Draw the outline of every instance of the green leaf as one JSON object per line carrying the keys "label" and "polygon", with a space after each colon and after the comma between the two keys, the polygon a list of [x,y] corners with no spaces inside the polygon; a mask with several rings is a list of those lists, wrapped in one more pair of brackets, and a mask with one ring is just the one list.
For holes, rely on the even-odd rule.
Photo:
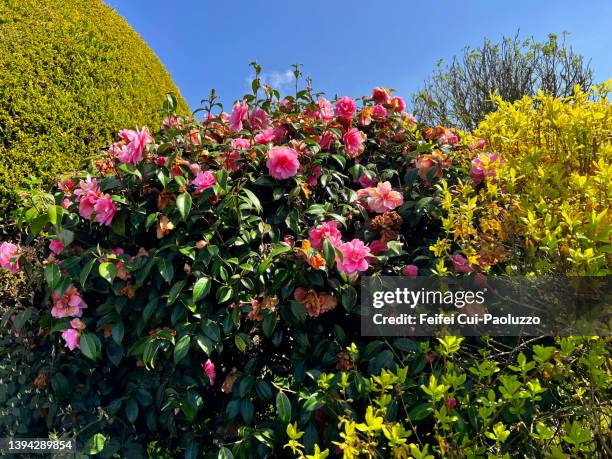
{"label": "green leaf", "polygon": [[57,207],[54,205],[50,205],[47,210],[48,216],[49,218],[49,222],[53,224],[53,225],[57,225]]}
{"label": "green leaf", "polygon": [[277,394],[276,401],[276,408],[278,417],[281,422],[285,424],[291,420],[291,403],[289,399],[282,390]]}
{"label": "green leaf", "polygon": [[240,334],[236,334],[234,337],[234,341],[236,346],[241,352],[245,352],[246,348],[247,348],[247,344],[245,340]]}
{"label": "green leaf", "polygon": [[135,399],[129,399],[126,404],[125,409],[126,417],[129,422],[133,424],[136,420],[138,416],[138,405]]}
{"label": "green leaf", "polygon": [[190,347],[191,337],[188,335],[184,335],[186,336],[181,337],[175,346],[173,356],[175,364],[178,364],[182,359],[186,357],[189,351]]}
{"label": "green leaf", "polygon": [[244,192],[253,206],[256,210],[259,213],[263,211],[262,205],[257,197],[253,192],[246,188],[245,187],[242,191]]}
{"label": "green leaf", "polygon": [[100,356],[101,348],[101,344],[99,339],[96,335],[91,333],[85,332],[80,337],[79,343],[81,352],[87,357],[95,361]]}
{"label": "green leaf", "polygon": [[182,281],[178,282],[174,285],[172,287],[170,290],[169,295],[167,301],[167,305],[170,305],[174,303],[178,298],[184,286],[186,281],[182,280]]}
{"label": "green leaf", "polygon": [[104,449],[106,438],[102,433],[96,433],[86,441],[81,452],[85,454],[91,455],[95,455],[99,453]]}
{"label": "green leaf", "polygon": [[328,270],[334,267],[336,256],[336,252],[334,246],[326,239],[324,239],[323,244],[323,255],[326,262],[326,266]]}
{"label": "green leaf", "polygon": [[247,424],[251,424],[251,423],[253,419],[254,411],[254,407],[252,401],[248,399],[244,399],[241,401],[240,408],[240,412],[244,420]]}
{"label": "green leaf", "polygon": [[54,263],[50,263],[45,266],[44,271],[44,276],[48,286],[51,290],[55,290],[61,279],[61,274],[58,266]]}
{"label": "green leaf", "polygon": [[122,322],[117,322],[112,325],[112,335],[113,339],[117,344],[121,345],[124,334],[124,326]]}
{"label": "green leaf", "polygon": [[110,262],[105,262],[100,264],[98,270],[101,277],[111,284],[115,278],[117,274],[117,268],[114,263]]}
{"label": "green leaf", "polygon": [[416,205],[416,208],[419,209],[426,207],[433,199],[432,197],[428,196],[429,197],[424,197],[419,200]]}
{"label": "green leaf", "polygon": [[182,193],[177,197],[176,204],[180,214],[183,220],[186,220],[188,216],[192,206],[192,196],[188,193]]}
{"label": "green leaf", "polygon": [[357,301],[357,292],[354,287],[348,286],[341,296],[342,303],[345,309],[349,312],[353,312]]}
{"label": "green leaf", "polygon": [[85,266],[81,272],[79,277],[80,283],[82,287],[85,287],[85,284],[89,276],[96,261],[96,259],[91,259]]}
{"label": "green leaf", "polygon": [[165,259],[159,259],[158,264],[159,271],[161,275],[166,281],[169,285],[172,281],[174,276],[174,269],[172,263]]}
{"label": "green leaf", "polygon": [[266,337],[270,337],[274,331],[275,328],[277,323],[277,315],[274,313],[272,313],[267,315],[264,319],[262,323],[262,328],[264,333]]}
{"label": "green leaf", "polygon": [[218,453],[217,458],[218,459],[234,459],[234,457],[231,451],[226,447],[221,447]]}
{"label": "green leaf", "polygon": [[265,400],[272,400],[273,396],[271,385],[267,382],[263,380],[258,380],[260,381],[257,381],[255,389],[257,394],[260,399]]}
{"label": "green leaf", "polygon": [[272,250],[269,257],[274,258],[281,254],[288,252],[289,252],[293,249],[291,247],[285,244],[275,244],[272,249]]}
{"label": "green leaf", "polygon": [[192,299],[194,303],[205,297],[209,293],[211,286],[210,278],[206,277],[201,277],[203,278],[198,279],[194,285],[193,290]]}
{"label": "green leaf", "polygon": [[217,297],[217,302],[222,303],[228,301],[231,297],[233,293],[233,291],[231,287],[226,286],[222,286],[217,292],[216,298]]}
{"label": "green leaf", "polygon": [[182,399],[181,404],[181,409],[187,418],[190,422],[194,420],[199,410],[203,403],[203,399],[199,394],[194,391],[189,391],[186,396]]}
{"label": "green leaf", "polygon": [[412,408],[408,414],[409,419],[416,422],[424,419],[428,417],[433,410],[430,403],[422,403]]}

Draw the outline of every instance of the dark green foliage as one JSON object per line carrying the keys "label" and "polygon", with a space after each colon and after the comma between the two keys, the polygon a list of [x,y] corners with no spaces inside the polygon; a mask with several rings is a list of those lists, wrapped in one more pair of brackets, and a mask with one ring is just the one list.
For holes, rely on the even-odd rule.
{"label": "dark green foliage", "polygon": [[[159,110],[167,92],[179,93],[169,75],[154,54],[124,20],[99,0],[3,0],[0,4],[0,215],[11,207],[16,191],[31,173],[49,183],[60,173],[77,169],[81,163],[108,145],[118,129],[128,126],[159,125]],[[181,99],[179,111],[186,112],[188,108]]]}

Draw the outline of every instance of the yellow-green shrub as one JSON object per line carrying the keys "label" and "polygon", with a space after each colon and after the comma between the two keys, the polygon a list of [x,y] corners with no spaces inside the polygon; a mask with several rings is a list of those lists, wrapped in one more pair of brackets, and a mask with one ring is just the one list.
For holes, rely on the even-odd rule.
{"label": "yellow-green shrub", "polygon": [[[77,168],[80,162],[108,144],[117,130],[127,126],[158,125],[159,111],[167,92],[178,93],[175,85],[154,54],[124,20],[99,0],[5,0],[0,3],[0,216],[9,204],[10,199],[28,175],[33,174],[48,182],[58,173]],[[181,101],[182,112],[187,106]]]}
{"label": "yellow-green shrub", "polygon": [[504,162],[495,180],[485,180],[484,185],[476,186],[471,183],[461,183],[448,189],[442,184],[444,203],[448,215],[444,223],[449,238],[440,242],[433,250],[439,253],[449,250],[453,242],[458,244],[475,265],[479,259],[485,269],[500,262],[507,262],[510,269],[518,269],[540,273],[549,272],[585,274],[608,274],[610,247],[610,184],[612,180],[612,107],[608,100],[611,81],[584,93],[578,86],[573,97],[558,99],[542,94],[511,103],[496,98],[498,110],[487,117],[480,125],[476,134],[488,141],[487,151],[499,152]]}

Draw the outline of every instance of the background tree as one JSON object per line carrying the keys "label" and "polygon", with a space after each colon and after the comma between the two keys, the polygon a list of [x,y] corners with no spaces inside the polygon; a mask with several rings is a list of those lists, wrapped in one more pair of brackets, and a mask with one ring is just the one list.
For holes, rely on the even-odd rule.
{"label": "background tree", "polygon": [[454,126],[470,130],[475,129],[480,121],[496,108],[491,99],[491,94],[496,93],[507,101],[515,101],[526,95],[533,96],[540,90],[557,97],[564,97],[572,94],[576,83],[586,88],[592,84],[592,70],[584,57],[576,53],[564,42],[568,33],[564,33],[561,40],[554,34],[550,34],[547,41],[543,43],[536,43],[533,38],[521,39],[518,32],[514,37],[504,37],[500,43],[494,43],[486,38],[481,48],[466,47],[462,57],[455,57],[449,66],[440,61],[434,75],[424,81],[424,88],[413,95],[413,110],[420,122],[433,125],[438,124]]}

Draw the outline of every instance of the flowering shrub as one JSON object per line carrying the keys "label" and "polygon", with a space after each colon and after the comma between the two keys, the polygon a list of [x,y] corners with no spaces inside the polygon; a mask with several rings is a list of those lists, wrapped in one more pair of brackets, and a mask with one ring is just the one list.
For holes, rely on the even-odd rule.
{"label": "flowering shrub", "polygon": [[[252,92],[234,105],[230,114],[215,112],[219,104],[211,93],[201,122],[174,116],[172,99],[166,106],[167,118],[159,133],[126,130],[95,167],[77,176],[63,177],[56,192],[25,196],[21,216],[28,239],[41,238],[49,243],[42,265],[47,288],[34,307],[14,315],[21,325],[33,316],[33,349],[42,354],[35,383],[38,414],[32,426],[77,433],[87,440],[85,449],[109,457],[163,456],[207,457],[360,456],[429,457],[455,450],[465,455],[513,454],[525,447],[557,454],[593,452],[598,433],[588,425],[596,415],[604,432],[603,407],[583,406],[567,418],[567,424],[553,425],[545,414],[564,408],[570,387],[591,385],[598,395],[609,388],[605,340],[569,339],[521,352],[505,343],[447,338],[436,344],[396,338],[392,342],[360,337],[357,288],[360,274],[425,275],[472,271],[469,260],[457,252],[435,257],[430,250],[444,233],[437,184],[468,180],[465,170],[472,156],[467,136],[449,129],[418,127],[401,98],[380,87],[359,101],[346,97],[331,102],[309,88],[284,99],[255,79]],[[6,269],[34,271],[37,263],[21,257],[22,246],[3,244],[2,264]]]}

